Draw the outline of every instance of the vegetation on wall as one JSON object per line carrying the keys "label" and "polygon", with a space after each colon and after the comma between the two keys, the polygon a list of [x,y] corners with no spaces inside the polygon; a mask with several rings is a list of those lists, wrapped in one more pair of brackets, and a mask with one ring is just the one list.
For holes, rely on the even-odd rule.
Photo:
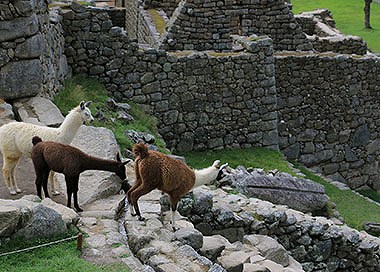
{"label": "vegetation on wall", "polygon": [[161,151],[165,151],[165,143],[159,136],[156,130],[157,126],[157,122],[155,118],[148,115],[134,103],[127,101],[130,106],[132,107],[129,113],[134,117],[134,121],[129,122],[118,119],[118,114],[108,107],[106,102],[109,97],[104,86],[94,79],[84,78],[80,76],[76,76],[71,79],[66,80],[62,91],[54,97],[54,102],[64,115],[73,108],[78,105],[80,101],[92,101],[90,107],[92,114],[96,117],[98,111],[105,115],[105,120],[100,120],[99,118],[95,118],[95,122],[91,125],[99,127],[107,127],[114,132],[116,139],[122,150],[126,148],[131,149],[133,145],[133,143],[126,134],[126,130],[133,130],[141,132],[146,132],[151,134],[155,137],[156,141],[155,145],[159,147]]}

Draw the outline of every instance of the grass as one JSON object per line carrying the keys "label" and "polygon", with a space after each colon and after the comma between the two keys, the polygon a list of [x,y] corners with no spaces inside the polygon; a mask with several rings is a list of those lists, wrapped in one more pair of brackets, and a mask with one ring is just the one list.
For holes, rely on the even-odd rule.
{"label": "grass", "polygon": [[[68,272],[123,272],[131,271],[123,264],[106,265],[102,266],[96,265],[87,262],[81,258],[81,252],[76,249],[76,240],[72,241],[68,241],[57,244],[20,253],[0,257],[0,272],[17,272],[21,271],[26,272],[49,272],[53,271]],[[0,247],[0,252],[3,253],[15,250],[22,249],[41,244],[62,239],[63,237],[56,237],[52,239],[24,240],[26,239],[13,239],[7,242],[3,242]],[[70,237],[75,235],[76,231],[71,230],[65,237]]]}
{"label": "grass", "polygon": [[373,222],[380,222],[380,207],[377,205],[368,201],[362,197],[359,196],[350,190],[341,190],[331,184],[327,182],[322,178],[312,173],[303,167],[296,164],[296,165],[307,178],[323,185],[325,188],[326,193],[330,198],[337,206],[337,209],[346,221],[347,225],[351,227],[359,230],[363,230],[363,224],[368,221]]}
{"label": "grass", "polygon": [[375,190],[369,189],[365,189],[358,191],[361,195],[365,196],[379,203],[380,203],[380,193],[376,192]]}
{"label": "grass", "polygon": [[231,167],[234,168],[240,165],[242,165],[247,168],[249,167],[260,168],[264,169],[266,171],[276,169],[282,172],[286,172],[295,175],[295,173],[289,165],[289,164],[281,153],[270,149],[259,147],[247,149],[220,150],[216,151],[188,152],[183,154],[185,157],[188,164],[195,168],[202,168],[210,166],[214,160],[221,160],[221,163],[228,162]]}
{"label": "grass", "polygon": [[369,48],[373,51],[380,53],[380,4],[372,2],[371,7],[371,25],[373,29],[364,29],[364,0],[312,0],[314,1],[306,0],[292,0],[293,10],[294,14],[305,11],[310,11],[319,8],[324,8],[329,9],[332,13],[338,29],[345,34],[360,36],[366,41]]}
{"label": "grass", "polygon": [[166,22],[156,9],[148,9],[148,11],[154,23],[156,29],[161,36],[166,30]]}
{"label": "grass", "polygon": [[132,130],[150,133],[155,137],[157,146],[163,151],[165,151],[165,144],[156,131],[157,123],[155,118],[146,114],[135,103],[128,102],[132,107],[129,113],[134,117],[135,121],[129,122],[117,119],[117,113],[109,109],[106,105],[107,98],[109,98],[104,86],[93,79],[85,78],[78,76],[76,76],[71,79],[65,81],[63,90],[54,97],[54,103],[56,104],[63,114],[65,114],[73,108],[78,105],[80,101],[84,100],[86,101],[90,100],[93,102],[90,106],[93,116],[99,109],[106,115],[106,120],[104,121],[97,119],[91,125],[99,127],[106,127],[112,130],[118,143],[122,150],[126,148],[132,148],[133,142],[126,136],[125,131],[128,130]]}

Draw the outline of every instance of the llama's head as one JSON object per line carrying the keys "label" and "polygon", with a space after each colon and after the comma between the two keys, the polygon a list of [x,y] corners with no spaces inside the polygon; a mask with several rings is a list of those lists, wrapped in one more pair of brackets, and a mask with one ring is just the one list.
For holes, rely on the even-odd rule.
{"label": "llama's head", "polygon": [[126,169],[125,165],[129,163],[131,160],[128,159],[127,161],[123,162],[121,160],[119,153],[117,153],[116,158],[116,160],[118,163],[117,169],[115,173],[121,180],[125,180],[126,178]]}
{"label": "llama's head", "polygon": [[216,160],[211,166],[203,169],[198,170],[196,169],[194,170],[195,176],[195,182],[194,187],[197,187],[203,185],[209,184],[214,181],[218,181],[223,175],[223,169],[228,166],[228,163],[221,165],[219,160]]}
{"label": "llama's head", "polygon": [[79,105],[78,110],[80,112],[83,123],[87,122],[91,122],[95,120],[94,119],[89,108],[88,109],[89,105],[93,102],[89,101],[85,102],[86,101],[81,101]]}
{"label": "llama's head", "polygon": [[132,150],[135,157],[137,158],[137,157],[141,159],[145,158],[148,154],[148,147],[145,143],[141,142],[134,144],[133,150]]}
{"label": "llama's head", "polygon": [[212,166],[216,169],[217,173],[215,180],[218,181],[223,177],[223,171],[228,165],[228,163],[226,163],[222,165],[220,165],[220,160],[216,160],[216,162],[215,160]]}

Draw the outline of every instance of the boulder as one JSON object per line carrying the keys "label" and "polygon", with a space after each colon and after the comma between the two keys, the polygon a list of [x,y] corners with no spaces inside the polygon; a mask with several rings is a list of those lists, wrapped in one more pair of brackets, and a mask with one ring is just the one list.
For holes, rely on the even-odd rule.
{"label": "boulder", "polygon": [[57,127],[64,121],[64,117],[60,111],[51,100],[41,97],[34,97],[28,98],[20,99],[14,102],[14,106],[15,110],[22,121],[24,122],[47,126],[52,127]]}
{"label": "boulder", "polygon": [[310,180],[299,178],[293,178],[290,174],[278,172],[277,173],[267,174],[256,168],[249,173],[244,167],[240,166],[236,169],[233,172],[224,178],[229,180],[231,185],[236,188],[239,192],[243,193],[251,197],[256,197],[277,204],[282,204],[303,212],[310,212],[322,210],[324,209],[328,201],[323,186]]}
{"label": "boulder", "polygon": [[14,121],[15,117],[13,111],[12,106],[0,98],[0,126],[1,126],[12,121]]}
{"label": "boulder", "polygon": [[54,210],[45,206],[41,204],[36,206],[32,210],[32,215],[30,219],[23,228],[18,231],[14,236],[20,237],[24,237],[27,239],[32,239],[41,238],[52,237],[63,234],[67,231],[67,227],[60,214]]}

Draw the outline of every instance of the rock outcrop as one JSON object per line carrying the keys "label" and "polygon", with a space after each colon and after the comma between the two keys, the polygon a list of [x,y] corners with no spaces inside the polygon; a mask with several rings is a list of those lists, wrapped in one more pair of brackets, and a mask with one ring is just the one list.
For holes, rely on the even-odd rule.
{"label": "rock outcrop", "polygon": [[269,201],[276,204],[282,204],[303,212],[319,212],[325,210],[328,199],[323,186],[310,180],[302,178],[296,178],[287,173],[279,172],[274,172],[267,174],[262,169],[252,169],[248,170],[241,166],[240,166],[235,169],[222,180],[223,183],[227,183],[238,191],[247,195]]}

